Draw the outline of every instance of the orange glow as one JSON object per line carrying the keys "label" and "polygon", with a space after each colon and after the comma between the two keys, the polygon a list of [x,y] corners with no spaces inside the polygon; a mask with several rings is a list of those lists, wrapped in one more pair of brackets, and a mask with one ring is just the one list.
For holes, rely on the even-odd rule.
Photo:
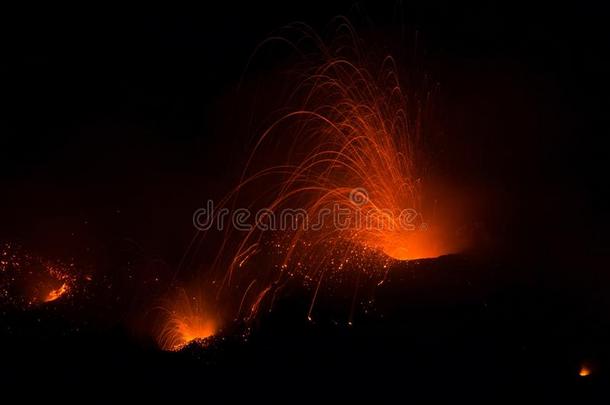
{"label": "orange glow", "polygon": [[169,304],[169,308],[162,308],[164,313],[164,320],[162,326],[157,338],[158,343],[161,349],[168,351],[178,351],[193,342],[198,342],[202,343],[217,332],[218,327],[218,323],[212,315],[207,309],[202,299],[188,296],[185,291],[181,291]]}
{"label": "orange glow", "polygon": [[51,302],[56,300],[63,296],[63,295],[69,291],[69,288],[67,283],[63,283],[59,288],[51,290],[47,295],[45,299],[44,298],[44,302]]}
{"label": "orange glow", "polygon": [[421,232],[401,238],[397,237],[394,239],[386,240],[382,247],[383,253],[397,260],[414,260],[424,258],[435,258],[447,253],[447,251],[443,251],[440,246],[439,246],[429,239],[425,232]]}
{"label": "orange glow", "polygon": [[579,376],[584,377],[586,377],[590,375],[592,371],[591,368],[586,365],[582,365],[579,372]]}
{"label": "orange glow", "polygon": [[215,331],[215,327],[213,322],[196,315],[185,315],[173,312],[169,327],[172,335],[168,342],[163,347],[164,350],[178,350],[183,347],[194,341],[202,340],[213,335]]}

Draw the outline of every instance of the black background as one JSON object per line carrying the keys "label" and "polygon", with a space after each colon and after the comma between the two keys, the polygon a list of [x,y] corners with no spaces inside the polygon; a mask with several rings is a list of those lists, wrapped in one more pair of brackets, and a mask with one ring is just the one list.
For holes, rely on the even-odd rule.
{"label": "black background", "polygon": [[[48,256],[75,259],[103,272],[150,272],[151,263],[161,262],[163,268],[176,268],[192,235],[191,214],[205,199],[219,197],[234,180],[251,134],[231,130],[248,112],[236,111],[237,86],[255,46],[281,25],[302,20],[324,33],[334,15],[349,15],[360,33],[394,52],[417,43],[419,61],[440,85],[439,117],[446,143],[436,162],[459,185],[493,201],[477,221],[490,236],[489,251],[407,267],[381,302],[386,319],[364,317],[355,328],[305,324],[294,301],[270,316],[248,344],[229,340],[204,353],[164,354],[128,331],[130,321],[142,315],[130,285],[114,290],[123,302],[112,306],[112,316],[84,315],[68,320],[59,309],[27,314],[5,310],[2,380],[48,386],[43,392],[51,400],[84,387],[88,399],[122,386],[144,396],[158,392],[205,401],[213,397],[312,398],[335,397],[431,398],[527,396],[531,390],[543,398],[568,399],[602,396],[608,372],[609,312],[606,234],[606,155],[608,79],[607,11],[593,3],[561,4],[464,4],[457,2],[305,2],[202,3],[196,7],[110,6],[29,8],[1,13],[0,239],[18,242]],[[277,54],[251,70],[274,78],[273,64],[285,62]],[[576,376],[582,361],[594,362],[598,371],[586,380]],[[104,319],[83,323],[87,317]]]}

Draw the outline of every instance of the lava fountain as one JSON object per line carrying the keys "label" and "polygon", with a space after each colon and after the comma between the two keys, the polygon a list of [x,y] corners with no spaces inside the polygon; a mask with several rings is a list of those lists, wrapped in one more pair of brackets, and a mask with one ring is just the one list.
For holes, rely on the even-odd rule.
{"label": "lava fountain", "polygon": [[163,350],[172,351],[177,351],[185,347],[194,342],[202,343],[208,338],[214,335],[218,330],[218,322],[203,296],[190,294],[185,289],[179,289],[172,299],[167,300],[167,307],[160,307],[164,320],[157,336],[157,341],[159,345]]}
{"label": "lava fountain", "polygon": [[[244,200],[249,207],[260,203],[268,214],[257,218],[255,226],[246,233],[226,232],[226,238],[238,240],[232,253],[227,253],[226,242],[215,263],[228,270],[222,286],[237,284],[245,290],[241,303],[250,302],[250,313],[256,313],[263,300],[288,278],[299,276],[308,283],[316,285],[316,295],[322,280],[331,273],[351,271],[379,274],[379,269],[387,269],[388,261],[432,258],[455,252],[459,248],[453,242],[448,228],[436,215],[436,201],[427,194],[428,183],[426,176],[429,165],[425,148],[426,132],[429,126],[433,88],[424,90],[404,89],[395,60],[390,56],[381,57],[378,64],[372,63],[348,22],[339,27],[348,31],[349,44],[339,43],[328,46],[310,28],[298,25],[300,36],[293,44],[313,43],[317,51],[309,69],[300,70],[283,113],[259,137],[248,160],[240,183],[223,204],[229,205]],[[243,264],[259,251],[276,250],[276,261],[266,270],[254,270]],[[290,224],[282,221],[284,214],[296,212]]]}
{"label": "lava fountain", "polygon": [[[309,27],[297,23],[287,29],[298,38],[291,41],[282,36],[282,43],[291,42],[294,49],[310,44],[315,52],[299,52],[306,59],[292,74],[290,93],[280,113],[255,142],[238,185],[217,206],[218,212],[237,207],[248,207],[250,213],[259,209],[252,226],[244,230],[225,225],[221,244],[214,261],[205,275],[215,287],[216,302],[236,320],[251,321],[263,307],[271,308],[278,293],[289,280],[299,280],[313,290],[309,319],[323,282],[343,283],[351,275],[364,275],[379,284],[384,281],[391,262],[435,257],[455,252],[458,246],[451,241],[449,229],[436,215],[436,200],[428,194],[427,170],[429,166],[425,145],[429,125],[434,87],[428,88],[423,84],[405,90],[395,59],[387,55],[376,59],[365,53],[361,42],[348,22],[344,21],[339,25],[337,39],[329,46]],[[160,340],[161,347],[179,348],[194,337],[213,333],[214,323],[193,313],[190,304],[170,313]],[[198,235],[192,246],[201,246],[208,230]]]}

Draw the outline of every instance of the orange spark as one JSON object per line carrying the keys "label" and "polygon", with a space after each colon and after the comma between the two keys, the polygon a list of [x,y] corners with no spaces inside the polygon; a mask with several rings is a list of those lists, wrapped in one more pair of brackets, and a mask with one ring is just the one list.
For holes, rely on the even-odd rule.
{"label": "orange spark", "polygon": [[590,367],[586,365],[582,365],[579,371],[579,376],[584,377],[586,377],[590,375],[592,371]]}
{"label": "orange spark", "polygon": [[27,308],[54,301],[67,296],[77,289],[78,274],[77,269],[73,263],[67,263],[42,257],[29,252],[17,245],[7,243],[0,247],[0,273],[4,276],[0,278],[0,289],[3,295],[12,305],[21,306]]}

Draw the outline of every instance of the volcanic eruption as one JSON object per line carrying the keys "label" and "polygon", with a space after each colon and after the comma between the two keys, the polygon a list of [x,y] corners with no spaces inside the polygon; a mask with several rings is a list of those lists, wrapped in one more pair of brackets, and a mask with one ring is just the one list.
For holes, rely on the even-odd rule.
{"label": "volcanic eruption", "polygon": [[[390,55],[376,59],[367,55],[363,44],[346,20],[338,25],[337,39],[327,44],[309,27],[299,24],[288,27],[285,32],[298,35],[291,44],[297,49],[307,44],[315,49],[292,75],[298,78],[281,113],[258,138],[247,161],[239,184],[217,205],[220,211],[241,206],[260,211],[246,230],[224,227],[222,242],[212,267],[202,273],[215,287],[208,294],[216,296],[216,304],[238,319],[247,321],[254,318],[263,306],[271,307],[278,291],[290,280],[300,280],[313,289],[309,318],[323,279],[340,282],[344,273],[362,273],[375,282],[382,280],[390,262],[436,257],[456,252],[459,248],[446,224],[435,221],[435,203],[428,204],[426,171],[430,164],[426,156],[425,139],[434,88],[404,89],[396,61]],[[204,327],[187,314],[180,318],[170,317],[161,338],[163,347],[177,347],[191,337],[191,329],[205,329],[204,336],[212,329],[206,321]],[[207,234],[207,229],[198,236],[193,245],[198,247]]]}

